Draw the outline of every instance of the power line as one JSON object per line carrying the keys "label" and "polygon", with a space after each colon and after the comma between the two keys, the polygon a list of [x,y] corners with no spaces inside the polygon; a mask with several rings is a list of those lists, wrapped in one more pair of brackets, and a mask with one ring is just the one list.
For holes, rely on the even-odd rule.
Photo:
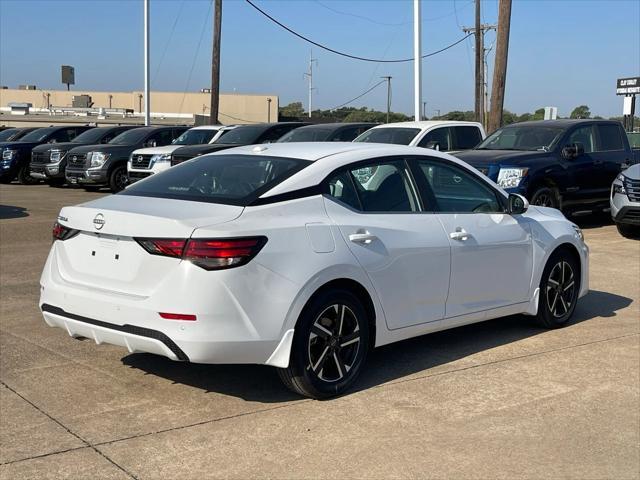
{"label": "power line", "polygon": [[182,1],[179,7],[178,13],[174,21],[169,35],[167,41],[165,45],[156,70],[154,75],[152,78],[152,84],[157,78],[162,64],[165,56],[172,39],[178,21],[182,13],[183,8],[186,0],[182,0]]}
{"label": "power line", "polygon": [[328,109],[331,110],[335,110],[345,106],[359,99],[367,94],[383,83],[387,82],[387,80],[386,79],[379,82],[361,94],[354,98],[342,104],[335,107]]}
{"label": "power line", "polygon": [[[384,63],[402,63],[414,61],[414,58],[388,60],[382,59],[375,59],[353,55],[333,49],[310,39],[300,34],[283,24],[253,3],[251,0],[244,0],[255,9],[270,20],[297,37],[320,48],[321,48],[335,54],[349,58],[362,61]],[[422,59],[435,55],[451,48],[462,42],[473,34],[468,34],[457,41],[439,50],[421,56]]]}

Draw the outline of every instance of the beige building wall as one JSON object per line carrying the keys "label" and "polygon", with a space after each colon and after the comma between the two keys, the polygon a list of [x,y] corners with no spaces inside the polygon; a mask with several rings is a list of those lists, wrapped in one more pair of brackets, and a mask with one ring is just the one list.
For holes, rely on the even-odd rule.
{"label": "beige building wall", "polygon": [[[141,92],[107,92],[85,91],[0,89],[0,107],[8,107],[9,103],[17,102],[22,103],[31,103],[34,108],[63,107],[72,107],[72,96],[85,94],[91,96],[94,108],[102,107],[107,108],[130,109],[137,113],[141,113],[144,103]],[[228,94],[222,93],[220,97],[219,108],[219,120],[224,124],[264,122],[276,122],[278,117],[278,95]],[[151,111],[153,116],[163,114],[167,116],[203,114],[209,115],[210,94],[193,92],[170,92],[152,91],[151,96]]]}

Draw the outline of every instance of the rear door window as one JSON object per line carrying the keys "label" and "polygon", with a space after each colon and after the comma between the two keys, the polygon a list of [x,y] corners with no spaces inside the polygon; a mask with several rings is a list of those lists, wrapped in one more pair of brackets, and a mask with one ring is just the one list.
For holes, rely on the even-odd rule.
{"label": "rear door window", "polygon": [[441,127],[429,131],[420,141],[418,145],[419,147],[436,149],[442,151],[447,151],[451,150],[451,132],[450,127]]}
{"label": "rear door window", "polygon": [[602,124],[597,126],[599,135],[599,146],[598,151],[615,151],[624,150],[624,146],[621,134],[621,130],[618,126],[610,124]]}
{"label": "rear door window", "polygon": [[451,128],[453,135],[453,143],[452,150],[464,150],[471,149],[478,145],[482,140],[482,136],[479,128],[475,126],[455,126]]}

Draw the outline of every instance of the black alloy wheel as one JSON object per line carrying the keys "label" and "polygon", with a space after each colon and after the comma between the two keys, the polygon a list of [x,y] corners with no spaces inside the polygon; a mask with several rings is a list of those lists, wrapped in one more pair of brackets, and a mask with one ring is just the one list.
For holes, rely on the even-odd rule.
{"label": "black alloy wheel", "polygon": [[552,254],[544,270],[540,286],[540,295],[537,319],[542,326],[549,328],[556,328],[566,325],[575,309],[578,296],[580,283],[578,266],[574,256],[563,249]]}
{"label": "black alloy wheel", "polygon": [[112,192],[116,193],[122,190],[127,186],[128,182],[128,177],[126,164],[115,168],[112,172],[109,179],[109,186]]}
{"label": "black alloy wheel", "polygon": [[360,372],[366,359],[369,347],[369,320],[360,300],[352,292],[332,289],[321,293],[312,299],[300,316],[294,336],[289,366],[284,369],[279,369],[280,376],[286,386],[298,394],[317,399],[338,395],[344,392],[353,384]]}
{"label": "black alloy wheel", "polygon": [[533,205],[554,208],[559,208],[559,204],[557,192],[553,189],[548,187],[543,187],[536,190],[531,197],[530,203]]}

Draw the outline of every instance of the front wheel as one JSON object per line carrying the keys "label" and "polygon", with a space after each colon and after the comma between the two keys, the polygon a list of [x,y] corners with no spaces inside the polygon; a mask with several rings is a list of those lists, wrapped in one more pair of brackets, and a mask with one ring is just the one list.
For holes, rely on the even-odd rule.
{"label": "front wheel", "polygon": [[549,187],[542,187],[535,190],[531,197],[530,204],[532,205],[555,208],[558,209],[560,204],[559,200],[559,196],[557,190]]}
{"label": "front wheel", "polygon": [[575,257],[565,250],[558,250],[552,254],[544,269],[540,284],[540,292],[538,312],[536,318],[539,324],[546,328],[560,328],[567,324],[575,309],[579,291],[579,267]]}
{"label": "front wheel", "polygon": [[640,225],[632,225],[628,224],[616,223],[617,230],[623,237],[631,239],[640,238]]}
{"label": "front wheel", "polygon": [[21,167],[18,172],[17,177],[18,182],[23,185],[31,185],[35,184],[39,182],[39,180],[31,177],[30,172],[30,165],[27,164]]}
{"label": "front wheel", "polygon": [[347,290],[331,289],[318,294],[304,309],[298,321],[293,341],[289,367],[284,369],[279,369],[279,375],[288,388],[301,395],[317,399],[326,398],[344,393],[355,381],[359,375],[365,362],[369,347],[369,320],[361,301],[353,294]]}
{"label": "front wheel", "polygon": [[114,168],[110,175],[109,180],[109,186],[112,192],[116,193],[124,189],[128,182],[127,168],[125,164]]}

